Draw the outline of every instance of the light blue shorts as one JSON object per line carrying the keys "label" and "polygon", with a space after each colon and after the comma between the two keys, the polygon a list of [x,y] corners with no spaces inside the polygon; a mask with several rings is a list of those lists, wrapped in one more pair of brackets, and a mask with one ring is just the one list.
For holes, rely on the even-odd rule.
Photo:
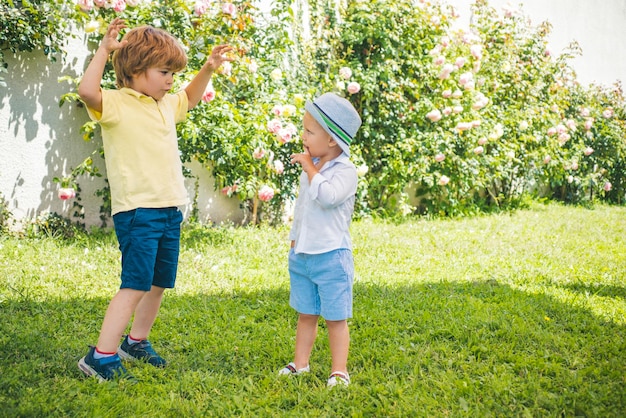
{"label": "light blue shorts", "polygon": [[347,249],[339,249],[320,254],[311,254],[295,253],[292,247],[289,252],[290,296],[290,306],[301,314],[320,315],[326,320],[335,321],[344,320],[352,317],[354,266],[352,252]]}

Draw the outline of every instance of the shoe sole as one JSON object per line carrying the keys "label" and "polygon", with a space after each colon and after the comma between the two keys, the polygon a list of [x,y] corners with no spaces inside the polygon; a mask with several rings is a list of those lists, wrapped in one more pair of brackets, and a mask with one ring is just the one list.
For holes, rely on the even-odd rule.
{"label": "shoe sole", "polygon": [[121,359],[133,361],[140,360],[121,349],[121,346],[117,351],[118,354]]}
{"label": "shoe sole", "polygon": [[158,368],[165,368],[167,363],[165,362],[164,364],[160,365],[156,365],[149,363],[149,359],[144,359],[138,358],[126,352],[120,347],[118,347],[117,353],[122,360],[133,361],[143,361],[146,363]]}
{"label": "shoe sole", "polygon": [[85,357],[84,357],[79,360],[78,364],[78,368],[87,376],[91,377],[92,376],[97,378],[100,382],[104,382],[106,379],[102,376],[94,369],[88,365],[85,361]]}
{"label": "shoe sole", "polygon": [[278,373],[279,376],[297,376],[309,373],[309,371],[308,370],[304,371],[291,372],[290,370],[285,368],[286,369],[281,369]]}

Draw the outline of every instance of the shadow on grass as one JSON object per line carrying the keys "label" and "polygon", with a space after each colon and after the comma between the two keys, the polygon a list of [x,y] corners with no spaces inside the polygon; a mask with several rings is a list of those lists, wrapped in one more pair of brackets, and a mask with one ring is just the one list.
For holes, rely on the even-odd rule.
{"label": "shadow on grass", "polygon": [[277,289],[254,293],[202,294],[191,296],[167,295],[151,337],[156,348],[170,361],[169,367],[160,371],[144,364],[130,364],[128,369],[142,381],[133,387],[114,383],[99,384],[82,377],[75,363],[96,340],[108,299],[36,301],[26,299],[0,301],[0,416],[112,416],[132,410],[132,415],[167,416],[322,416],[331,415],[396,416],[520,416],[620,416],[626,413],[626,347],[623,327],[603,320],[583,309],[567,306],[543,295],[528,294],[494,282],[459,283],[453,282],[387,287],[362,283],[355,284],[355,317],[350,321],[352,342],[350,360],[353,385],[346,391],[328,391],[325,387],[330,358],[323,324],[311,358],[312,374],[295,379],[278,379],[275,371],[292,359],[296,316],[288,306],[288,289]]}

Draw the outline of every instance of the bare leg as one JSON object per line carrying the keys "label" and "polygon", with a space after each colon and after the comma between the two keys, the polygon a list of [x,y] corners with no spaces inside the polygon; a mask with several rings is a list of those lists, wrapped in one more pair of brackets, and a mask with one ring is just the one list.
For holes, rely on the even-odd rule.
{"label": "bare leg", "polygon": [[309,365],[309,360],[314,343],[317,335],[318,321],[319,316],[315,315],[300,314],[298,320],[296,334],[295,355],[294,362],[298,370]]}
{"label": "bare leg", "polygon": [[153,325],[159,310],[165,289],[157,286],[152,286],[151,290],[145,294],[135,309],[134,319],[131,327],[130,334],[133,338],[140,339],[148,339],[149,334]]}
{"label": "bare leg", "polygon": [[97,345],[99,351],[107,353],[115,353],[123,333],[127,326],[136,308],[146,293],[147,292],[127,288],[120,289],[110,302],[104,317]]}
{"label": "bare leg", "polygon": [[335,321],[330,321],[326,321],[329,337],[329,342],[332,361],[331,372],[338,371],[348,373],[347,364],[350,340],[349,331],[347,320]]}

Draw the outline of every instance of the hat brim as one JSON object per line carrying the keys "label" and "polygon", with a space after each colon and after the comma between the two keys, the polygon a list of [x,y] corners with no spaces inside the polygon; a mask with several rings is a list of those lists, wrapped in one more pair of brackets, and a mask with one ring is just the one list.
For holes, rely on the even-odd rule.
{"label": "hat brim", "polygon": [[318,109],[313,104],[310,100],[305,103],[305,109],[336,142],[343,152],[349,157],[350,153],[349,145],[336,135],[332,132],[322,117]]}

